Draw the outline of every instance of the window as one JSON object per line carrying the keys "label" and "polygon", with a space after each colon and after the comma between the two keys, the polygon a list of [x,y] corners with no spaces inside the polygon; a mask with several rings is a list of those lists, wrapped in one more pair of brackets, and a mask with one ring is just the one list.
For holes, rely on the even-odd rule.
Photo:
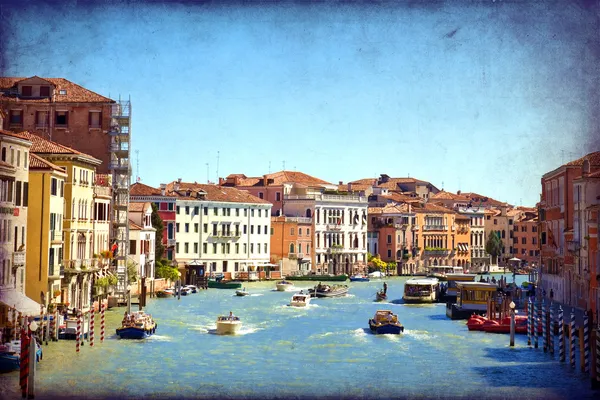
{"label": "window", "polygon": [[392,254],[391,254],[392,252],[389,248],[387,251],[387,257],[390,258],[391,258]]}
{"label": "window", "polygon": [[179,228],[180,224],[178,223],[176,223],[176,232],[178,233],[179,232]]}
{"label": "window", "polygon": [[90,111],[88,115],[88,123],[90,128],[100,128],[101,126],[102,115],[101,112],[95,111]]}
{"label": "window", "polygon": [[194,208],[194,215],[199,215],[199,208],[200,207],[196,206]]}
{"label": "window", "polygon": [[281,201],[281,194],[280,192],[276,192],[276,201],[279,201],[277,202]]}
{"label": "window", "polygon": [[185,232],[188,233],[189,233],[189,223],[185,223]]}
{"label": "window", "polygon": [[194,244],[194,253],[197,254],[198,252],[198,244],[196,241]]}
{"label": "window", "polygon": [[214,215],[217,216],[218,214],[218,209],[216,206],[214,209]]}
{"label": "window", "polygon": [[213,243],[213,254],[217,254],[217,243]]}
{"label": "window", "polygon": [[247,211],[249,210],[245,209],[244,210],[244,217],[247,217]]}
{"label": "window", "polygon": [[525,245],[526,243],[526,237],[523,237],[521,241],[521,244]]}
{"label": "window", "polygon": [[21,194],[22,182],[20,181],[16,181],[15,198],[15,205],[17,206],[21,206]]}
{"label": "window", "polygon": [[129,252],[131,255],[135,255],[136,253],[136,241],[134,240],[130,240],[130,247]]}
{"label": "window", "polygon": [[306,235],[309,236],[310,236],[310,230],[311,229],[307,228],[307,231]]}
{"label": "window", "polygon": [[10,110],[10,112],[9,121],[11,125],[22,125],[23,121],[23,111],[21,110]]}
{"label": "window", "polygon": [[267,225],[264,225],[264,233],[267,234],[268,230],[268,229]]}
{"label": "window", "polygon": [[208,224],[204,223],[206,224],[203,224],[203,231],[204,233],[208,233]]}
{"label": "window", "polygon": [[188,215],[189,215],[190,211],[190,207],[189,206],[185,206],[185,214]]}
{"label": "window", "polygon": [[264,199],[264,195],[263,192],[259,192],[258,195],[258,196],[260,199]]}
{"label": "window", "polygon": [[247,225],[243,225],[243,234],[247,234]]}
{"label": "window", "polygon": [[387,235],[387,243],[390,244],[392,243],[392,235]]}
{"label": "window", "polygon": [[21,91],[21,95],[24,97],[31,97],[32,95],[32,86],[22,86]]}
{"label": "window", "polygon": [[261,226],[259,225],[257,225],[257,234],[261,234]]}
{"label": "window", "polygon": [[168,208],[167,208],[169,211],[173,211],[174,209],[174,205],[173,203],[169,203],[167,204]]}
{"label": "window", "polygon": [[52,195],[56,196],[58,191],[57,185],[58,187],[58,182],[56,178],[52,178],[51,181],[51,195]]}
{"label": "window", "polygon": [[267,243],[264,243],[264,253],[267,254],[268,252],[268,247]]}
{"label": "window", "polygon": [[493,224],[496,225],[497,225],[497,219],[494,219]]}
{"label": "window", "polygon": [[177,206],[176,209],[176,214],[180,214],[180,206]]}
{"label": "window", "polygon": [[298,235],[301,236],[302,234],[302,228],[299,227],[298,230]]}
{"label": "window", "polygon": [[513,220],[511,219],[509,219],[508,223],[509,221],[509,225],[512,225],[513,224]]}
{"label": "window", "polygon": [[55,116],[55,125],[61,127],[66,127],[68,124],[68,112],[66,111],[56,111]]}
{"label": "window", "polygon": [[67,93],[66,89],[60,89],[59,91],[59,95],[66,95]]}
{"label": "window", "polygon": [[48,86],[40,86],[40,97],[49,97],[50,95],[50,87]]}
{"label": "window", "polygon": [[184,244],[184,253],[189,253],[189,243],[187,242],[185,243]]}
{"label": "window", "polygon": [[250,225],[250,234],[254,234],[254,225]]}
{"label": "window", "polygon": [[295,233],[295,231],[293,227],[291,228],[290,229],[290,234],[292,237]]}
{"label": "window", "polygon": [[200,224],[196,223],[194,225],[194,232],[197,233],[198,233],[199,229],[199,225]]}
{"label": "window", "polygon": [[254,211],[256,210],[252,209],[251,212],[251,217],[254,217],[254,213],[255,215]]}
{"label": "window", "polygon": [[202,249],[203,247],[203,253],[207,253],[207,243],[203,243]]}
{"label": "window", "polygon": [[17,161],[16,166],[19,167],[20,167],[21,151],[19,150],[17,150]]}
{"label": "window", "polygon": [[236,243],[235,246],[235,253],[238,254],[239,252],[239,243]]}
{"label": "window", "polygon": [[236,208],[235,211],[235,216],[239,216],[239,208]]}

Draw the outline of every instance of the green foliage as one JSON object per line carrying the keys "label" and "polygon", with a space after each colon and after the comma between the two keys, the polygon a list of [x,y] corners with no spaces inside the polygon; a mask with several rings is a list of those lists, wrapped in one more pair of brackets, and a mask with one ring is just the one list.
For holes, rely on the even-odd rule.
{"label": "green foliage", "polygon": [[163,257],[165,252],[165,248],[162,242],[163,238],[164,225],[162,220],[158,214],[158,208],[156,204],[152,203],[152,209],[151,220],[152,226],[156,229],[155,238],[155,259],[159,261]]}
{"label": "green foliage", "polygon": [[492,256],[496,261],[497,264],[497,258],[501,253],[502,248],[502,244],[501,240],[498,235],[494,232],[492,232],[488,237],[485,247],[486,252]]}
{"label": "green foliage", "polygon": [[127,275],[130,282],[136,282],[138,279],[138,271],[136,263],[132,261],[128,261],[127,268]]}
{"label": "green foliage", "polygon": [[167,260],[162,260],[162,262],[156,262],[155,271],[155,278],[161,278],[168,279],[172,281],[175,281],[179,279],[179,272],[177,268],[172,267],[163,262]]}
{"label": "green foliage", "polygon": [[447,251],[448,249],[440,247],[425,247],[425,251]]}
{"label": "green foliage", "polygon": [[95,281],[94,286],[99,287],[105,288],[109,286],[109,278],[107,277],[100,277],[102,278],[97,278]]}
{"label": "green foliage", "polygon": [[112,275],[108,277],[108,283],[110,286],[114,286],[117,285],[118,281],[118,280],[117,276]]}

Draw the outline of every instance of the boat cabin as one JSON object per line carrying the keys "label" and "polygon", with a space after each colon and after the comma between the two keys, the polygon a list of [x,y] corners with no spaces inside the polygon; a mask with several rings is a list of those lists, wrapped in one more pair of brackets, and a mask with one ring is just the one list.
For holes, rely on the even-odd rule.
{"label": "boat cabin", "polygon": [[486,313],[488,301],[496,296],[498,290],[498,286],[492,283],[478,282],[457,282],[457,296],[456,303],[447,302],[446,315],[452,319],[467,319],[473,314],[482,315]]}
{"label": "boat cabin", "polygon": [[410,279],[405,282],[403,300],[410,303],[430,303],[435,302],[438,300],[440,292],[440,287],[439,280],[435,278],[424,278],[420,279]]}
{"label": "boat cabin", "polygon": [[428,274],[437,277],[437,276],[444,277],[448,275],[449,274],[460,274],[464,273],[463,267],[453,266],[429,266],[428,269]]}
{"label": "boat cabin", "polygon": [[447,285],[444,300],[449,301],[455,301],[458,294],[458,283],[465,282],[474,282],[478,274],[451,273],[446,275]]}

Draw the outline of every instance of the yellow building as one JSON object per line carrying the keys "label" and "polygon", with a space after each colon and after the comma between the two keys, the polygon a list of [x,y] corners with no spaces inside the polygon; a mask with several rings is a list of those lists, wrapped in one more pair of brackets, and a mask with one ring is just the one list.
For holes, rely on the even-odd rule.
{"label": "yellow building", "polygon": [[63,232],[64,250],[63,254],[64,276],[61,285],[61,296],[63,302],[69,303],[69,307],[86,310],[89,306],[92,292],[92,273],[96,271],[93,255],[95,197],[94,196],[96,166],[100,165],[101,161],[88,155],[30,133],[24,132],[32,143],[31,152],[57,166],[64,168],[67,174],[64,186],[64,197],[65,205],[63,219]]}
{"label": "yellow building", "polygon": [[26,292],[27,296],[33,299],[38,299],[46,306],[52,302],[61,302],[61,288],[63,248],[62,232],[64,205],[64,185],[67,175],[64,168],[56,165],[34,154],[29,154],[29,188],[31,200],[29,204],[28,216],[27,253],[28,251],[26,276],[27,280]]}

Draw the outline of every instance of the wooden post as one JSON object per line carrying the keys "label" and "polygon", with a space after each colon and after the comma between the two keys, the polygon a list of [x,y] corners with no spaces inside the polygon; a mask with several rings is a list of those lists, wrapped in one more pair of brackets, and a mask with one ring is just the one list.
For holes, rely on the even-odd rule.
{"label": "wooden post", "polygon": [[586,353],[584,339],[584,332],[583,327],[580,326],[578,330],[578,336],[580,356],[580,368],[581,372],[587,372],[585,356]]}

